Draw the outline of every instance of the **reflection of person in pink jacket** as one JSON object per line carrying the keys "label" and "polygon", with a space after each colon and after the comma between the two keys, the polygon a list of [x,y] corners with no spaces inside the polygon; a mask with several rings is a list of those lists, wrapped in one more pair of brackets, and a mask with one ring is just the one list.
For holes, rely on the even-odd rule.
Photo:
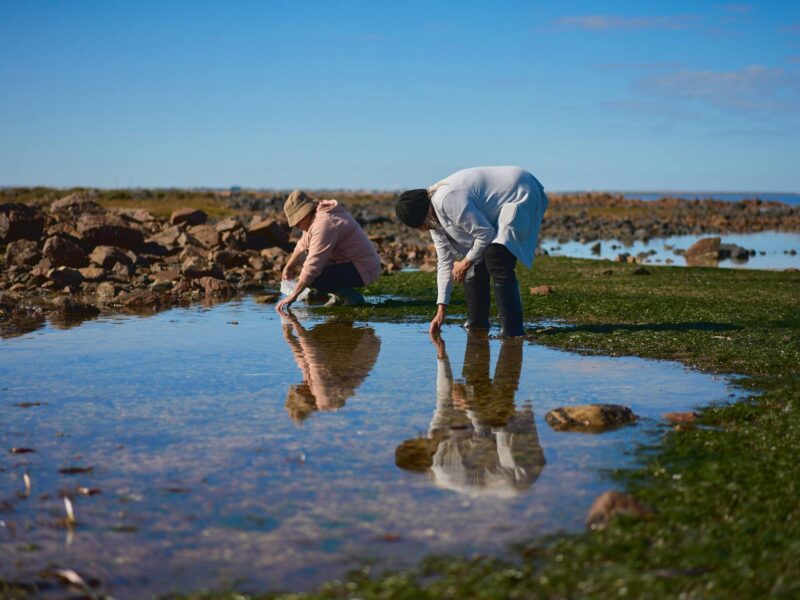
{"label": "reflection of person in pink jacket", "polygon": [[332,293],[341,298],[344,304],[363,304],[363,297],[353,289],[362,287],[377,279],[381,272],[380,260],[373,244],[349,212],[335,200],[315,200],[299,189],[291,193],[283,207],[290,226],[303,230],[302,236],[284,269],[282,279],[291,280],[299,265],[303,265],[294,291],[275,306],[278,311],[290,306],[307,287],[326,293]]}
{"label": "reflection of person in pink jacket", "polygon": [[329,322],[319,324],[307,330],[290,314],[284,328],[284,336],[302,373],[303,383],[290,386],[285,408],[295,422],[303,421],[314,411],[335,410],[344,406],[346,400],[353,395],[372,370],[380,350],[380,340],[370,327],[356,327],[349,323]]}

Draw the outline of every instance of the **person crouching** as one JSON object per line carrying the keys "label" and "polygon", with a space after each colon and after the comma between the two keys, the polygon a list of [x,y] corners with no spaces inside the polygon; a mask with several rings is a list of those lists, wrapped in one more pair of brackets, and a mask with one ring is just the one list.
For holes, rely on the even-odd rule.
{"label": "person crouching", "polygon": [[363,303],[363,297],[353,288],[360,288],[376,280],[381,273],[380,260],[374,246],[360,226],[345,208],[334,199],[316,200],[301,190],[294,190],[283,206],[290,227],[298,227],[303,233],[282,273],[282,280],[292,279],[302,263],[302,267],[295,290],[277,304],[275,309],[279,312],[290,306],[307,287],[338,296],[346,304]]}

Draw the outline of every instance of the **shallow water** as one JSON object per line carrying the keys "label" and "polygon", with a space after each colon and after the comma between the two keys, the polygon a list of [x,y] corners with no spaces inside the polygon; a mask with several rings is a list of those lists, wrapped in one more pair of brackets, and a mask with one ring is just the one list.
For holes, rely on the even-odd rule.
{"label": "shallow water", "polygon": [[[541,247],[552,255],[579,258],[589,258],[613,260],[621,253],[636,255],[642,252],[655,252],[649,256],[639,261],[649,264],[673,264],[677,266],[686,266],[685,258],[674,253],[675,249],[686,249],[700,239],[710,237],[721,237],[722,243],[738,245],[749,250],[755,250],[756,254],[745,261],[723,260],[717,266],[727,268],[772,269],[800,268],[800,233],[784,232],[760,232],[758,233],[687,235],[652,239],[647,242],[642,241],[624,242],[616,239],[602,240],[599,254],[591,252],[595,241],[583,244],[578,241],[572,241],[561,243],[551,238],[542,240]],[[792,250],[796,251],[795,255],[787,254]]]}
{"label": "shallow water", "polygon": [[[50,326],[0,343],[0,449],[0,578],[36,580],[48,563],[100,579],[116,596],[131,597],[236,583],[246,588],[306,589],[364,563],[390,568],[412,565],[428,552],[505,554],[511,542],[563,530],[578,531],[593,497],[610,486],[601,471],[629,464],[634,446],[657,438],[661,413],[724,400],[733,392],[729,381],[691,371],[675,363],[578,355],[537,346],[467,335],[460,327],[446,327],[443,349],[431,344],[424,324],[323,322],[297,310],[297,320],[281,320],[272,308],[246,300],[208,308],[175,309],[147,318],[107,316],[66,331]],[[642,419],[635,425],[599,435],[554,432],[544,421],[545,412],[559,405],[609,401],[629,405]],[[73,532],[63,526],[63,495],[71,495],[78,520]],[[32,479],[31,494],[24,497],[23,473]],[[59,469],[92,468],[91,472],[64,474]],[[76,492],[81,487],[101,490],[91,497]],[[26,454],[10,454],[13,447],[36,450]]]}

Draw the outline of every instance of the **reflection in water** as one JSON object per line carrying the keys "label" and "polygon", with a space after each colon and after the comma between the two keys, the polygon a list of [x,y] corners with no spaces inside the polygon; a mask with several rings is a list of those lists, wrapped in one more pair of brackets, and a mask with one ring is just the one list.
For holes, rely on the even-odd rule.
{"label": "reflection in water", "polygon": [[438,487],[476,496],[481,495],[507,497],[516,495],[530,487],[544,468],[545,460],[538,438],[532,408],[528,404],[517,410],[513,399],[518,388],[522,362],[522,341],[514,338],[502,340],[494,377],[490,378],[490,355],[489,338],[486,332],[470,332],[467,338],[462,380],[454,381],[443,339],[437,337],[438,359],[436,408],[427,436],[406,441],[397,448],[395,453],[397,466],[405,470],[430,472]]}
{"label": "reflection in water", "polygon": [[285,406],[291,418],[298,423],[306,419],[313,412],[319,410],[331,410],[341,408],[368,376],[377,360],[381,343],[371,327],[355,327],[352,323],[330,322],[321,323],[309,329],[304,328],[292,314],[285,318],[283,328],[284,336],[302,373],[303,383],[290,386]]}

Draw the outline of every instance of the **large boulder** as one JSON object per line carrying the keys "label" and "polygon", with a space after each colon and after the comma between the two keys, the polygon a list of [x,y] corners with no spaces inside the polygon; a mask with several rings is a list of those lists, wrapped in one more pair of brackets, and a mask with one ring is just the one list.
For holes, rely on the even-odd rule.
{"label": "large boulder", "polygon": [[637,417],[629,407],[612,404],[589,404],[583,405],[560,407],[547,412],[544,419],[552,428],[558,431],[574,431],[592,433],[608,430],[636,421]]}
{"label": "large boulder", "polygon": [[121,216],[110,213],[105,214],[83,214],[79,219],[77,229],[84,245],[89,248],[94,248],[98,246],[116,246],[135,251],[143,247],[144,239],[141,231],[127,222]]}
{"label": "large boulder", "polygon": [[5,257],[5,263],[7,267],[16,266],[35,266],[41,259],[41,254],[38,248],[37,242],[31,240],[21,239],[10,243],[7,247]]}
{"label": "large boulder", "polygon": [[37,240],[41,237],[44,226],[44,215],[35,207],[14,203],[0,204],[0,246],[22,239],[31,240]]}
{"label": "large boulder", "polygon": [[208,218],[207,214],[202,210],[190,208],[183,208],[174,211],[170,218],[170,224],[175,225],[183,223],[191,226],[204,224]]}
{"label": "large boulder", "polygon": [[287,247],[288,243],[288,232],[280,223],[272,219],[262,220],[259,216],[254,216],[246,232],[246,243],[249,248],[259,250],[271,247]]}
{"label": "large boulder", "polygon": [[703,238],[696,242],[686,250],[684,255],[687,265],[692,266],[717,266],[720,259],[720,252],[721,238],[717,237]]}
{"label": "large boulder", "polygon": [[66,238],[59,236],[52,236],[45,241],[42,252],[51,262],[55,266],[65,266],[79,268],[87,266],[89,261],[83,249],[76,243]]}
{"label": "large boulder", "polygon": [[77,192],[50,203],[50,213],[60,220],[71,219],[76,219],[81,215],[86,213],[97,214],[103,213],[104,209],[90,198],[92,197],[85,193]]}

